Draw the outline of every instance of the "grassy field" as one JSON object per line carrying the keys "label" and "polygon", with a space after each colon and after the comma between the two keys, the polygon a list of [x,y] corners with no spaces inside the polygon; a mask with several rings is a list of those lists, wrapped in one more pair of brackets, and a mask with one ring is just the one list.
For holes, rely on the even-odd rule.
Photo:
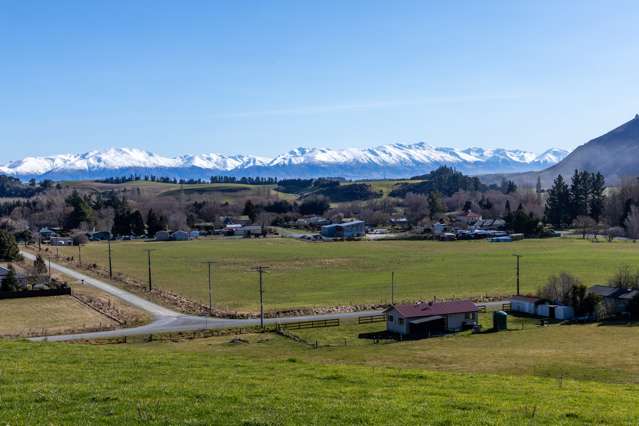
{"label": "grassy field", "polygon": [[266,198],[294,200],[297,196],[276,191],[276,185],[222,184],[223,183],[207,184],[178,184],[142,181],[134,181],[121,184],[104,183],[92,181],[79,181],[77,182],[67,182],[66,185],[78,189],[100,192],[114,190],[140,191],[150,196],[174,196],[172,197],[184,196],[187,201],[190,196],[206,195],[216,199],[221,202],[227,201],[231,202],[235,199],[240,198],[262,197]]}
{"label": "grassy field", "polygon": [[[527,323],[525,329],[484,335],[462,335],[411,342],[338,346],[314,349],[272,334],[241,335],[246,343],[230,344],[231,335],[184,342],[95,346],[75,344],[0,342],[1,424],[66,424],[70,423],[125,424],[385,424],[637,424],[639,398],[635,358],[639,348],[638,327],[557,326],[537,328]],[[323,331],[330,335],[352,339],[353,334],[371,328],[352,325]]]}
{"label": "grassy field", "polygon": [[50,297],[0,300],[0,336],[22,336],[56,334],[72,331],[87,330],[92,330],[115,325],[113,321],[81,303],[70,296]]}
{"label": "grassy field", "polygon": [[[515,253],[521,254],[521,284],[523,293],[533,291],[546,281],[548,276],[563,271],[570,271],[588,284],[605,282],[621,263],[635,264],[639,258],[639,245],[630,242],[598,243],[576,239],[557,239],[527,240],[510,244],[496,244],[485,241],[438,242],[432,241],[388,241],[312,243],[288,239],[244,240],[202,240],[186,242],[118,242],[113,244],[113,263],[115,271],[145,282],[147,276],[146,249],[152,249],[154,284],[202,302],[209,301],[205,260],[214,260],[214,300],[220,307],[235,310],[255,310],[258,305],[258,279],[252,268],[259,264],[271,266],[265,278],[265,302],[268,309],[314,306],[388,302],[390,298],[390,272],[396,271],[396,300],[429,299],[433,297],[452,297],[514,294],[515,288]],[[83,247],[83,262],[97,263],[103,268],[107,263],[107,244],[97,243]],[[77,248],[60,249],[77,260]]]}
{"label": "grassy field", "polygon": [[[310,361],[344,363],[375,367],[392,365],[404,368],[420,367],[431,370],[532,376],[556,378],[565,377],[577,380],[593,380],[612,383],[625,383],[639,385],[639,365],[633,361],[639,353],[639,326],[611,325],[584,325],[539,327],[537,320],[510,317],[509,332],[501,333],[486,332],[475,336],[468,331],[452,336],[421,341],[376,344],[370,340],[357,338],[358,334],[383,330],[384,323],[361,325],[346,322],[343,326],[333,328],[292,331],[296,335],[321,346],[332,346],[323,351],[308,351],[304,358]],[[490,313],[480,318],[487,331],[493,326]],[[279,349],[268,355],[277,359]]]}
{"label": "grassy field", "polygon": [[397,180],[380,180],[360,181],[370,185],[374,191],[381,191],[386,198],[392,190],[398,185],[404,183],[415,183],[420,181],[413,181],[406,179],[401,179]]}

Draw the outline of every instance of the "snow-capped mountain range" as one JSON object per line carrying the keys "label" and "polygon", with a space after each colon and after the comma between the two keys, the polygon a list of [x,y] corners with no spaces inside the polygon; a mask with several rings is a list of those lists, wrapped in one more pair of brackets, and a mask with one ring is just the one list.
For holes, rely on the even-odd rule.
{"label": "snow-capped mountain range", "polygon": [[208,178],[215,175],[291,178],[328,177],[342,177],[352,179],[379,178],[403,178],[425,173],[443,165],[452,166],[462,172],[475,175],[493,173],[519,172],[540,170],[556,164],[569,154],[566,150],[554,148],[546,151],[539,155],[521,150],[470,148],[462,150],[451,148],[435,147],[422,142],[413,145],[394,144],[365,149],[298,148],[272,158],[244,155],[201,154],[166,157],[139,149],[125,148],[112,148],[101,151],[92,151],[82,154],[66,154],[44,157],[29,157],[0,166],[0,173],[25,179],[83,180],[132,175],[152,175],[175,178]]}

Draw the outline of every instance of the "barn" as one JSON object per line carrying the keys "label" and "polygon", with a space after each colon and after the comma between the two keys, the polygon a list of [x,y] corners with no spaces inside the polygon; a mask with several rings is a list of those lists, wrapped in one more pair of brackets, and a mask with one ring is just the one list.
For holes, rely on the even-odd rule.
{"label": "barn", "polygon": [[158,231],[155,235],[155,239],[158,241],[169,241],[171,237],[171,236],[170,232],[163,230],[162,231]]}
{"label": "barn", "polygon": [[387,321],[387,331],[402,336],[416,338],[420,338],[457,331],[470,327],[476,324],[478,320],[478,308],[472,301],[452,301],[450,302],[425,302],[414,304],[401,304],[393,305],[385,310]]}
{"label": "barn", "polygon": [[529,296],[523,296],[517,295],[512,297],[511,302],[511,308],[512,312],[523,313],[530,315],[538,315],[538,306],[546,302],[542,299],[537,297]]}
{"label": "barn", "polygon": [[544,303],[537,307],[537,315],[543,317],[560,320],[570,320],[574,318],[574,309],[570,306]]}
{"label": "barn", "polygon": [[191,235],[188,231],[178,230],[171,234],[171,239],[177,241],[186,241],[191,239]]}
{"label": "barn", "polygon": [[365,228],[365,222],[357,220],[355,221],[347,222],[338,224],[334,224],[322,226],[320,232],[323,237],[328,238],[355,238],[364,236],[366,231]]}

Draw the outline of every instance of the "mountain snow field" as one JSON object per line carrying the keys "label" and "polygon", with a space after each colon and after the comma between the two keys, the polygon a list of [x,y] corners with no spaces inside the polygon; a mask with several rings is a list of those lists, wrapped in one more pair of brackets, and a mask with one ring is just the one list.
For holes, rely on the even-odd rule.
{"label": "mountain snow field", "polygon": [[77,154],[66,154],[43,157],[29,157],[0,166],[0,173],[21,178],[80,179],[91,179],[134,174],[186,178],[207,178],[213,175],[252,176],[287,178],[295,177],[304,178],[330,176],[354,179],[379,178],[402,178],[425,173],[443,165],[451,166],[465,173],[478,174],[533,171],[545,168],[555,164],[568,155],[567,151],[555,148],[548,150],[538,155],[524,150],[488,149],[474,147],[461,150],[454,148],[437,147],[422,142],[408,145],[398,143],[370,148],[331,149],[327,148],[297,148],[273,158],[245,155],[204,154],[169,157],[134,148],[114,148]]}

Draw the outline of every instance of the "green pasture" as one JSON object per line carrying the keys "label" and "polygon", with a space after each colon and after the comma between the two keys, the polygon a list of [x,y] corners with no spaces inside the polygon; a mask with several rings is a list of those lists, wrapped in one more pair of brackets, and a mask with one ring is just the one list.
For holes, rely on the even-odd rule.
{"label": "green pasture", "polygon": [[[236,344],[227,336],[172,343],[163,342],[105,345],[34,343],[0,341],[0,424],[240,424],[244,425],[317,424],[553,424],[638,424],[639,388],[636,361],[639,327],[593,325],[536,327],[529,321],[524,329],[488,334],[463,334],[419,341],[376,344],[371,341],[355,344],[326,346],[316,349],[270,333],[240,335]],[[375,327],[350,325],[325,331],[329,337],[350,339],[355,332],[371,330]],[[314,330],[315,336],[322,340],[322,330]]]}
{"label": "green pasture", "polygon": [[[151,249],[154,285],[208,304],[207,266],[204,262],[213,260],[213,300],[220,308],[234,310],[255,310],[258,305],[258,275],[253,269],[257,264],[270,267],[265,278],[265,301],[267,309],[385,303],[391,299],[391,272],[395,272],[395,301],[459,297],[507,296],[515,293],[515,254],[521,254],[521,288],[523,293],[533,292],[547,281],[548,276],[564,271],[574,274],[588,285],[605,282],[621,264],[639,265],[639,245],[629,242],[593,242],[577,239],[535,239],[509,243],[492,243],[485,241],[438,242],[434,241],[364,241],[321,243],[287,239],[272,238],[268,239],[220,239],[179,242],[116,242],[112,244],[114,271],[143,282],[147,281],[147,249]],[[107,244],[93,243],[82,247],[82,263],[95,263],[105,270],[107,263]],[[77,248],[60,248],[60,253],[78,258]]]}

